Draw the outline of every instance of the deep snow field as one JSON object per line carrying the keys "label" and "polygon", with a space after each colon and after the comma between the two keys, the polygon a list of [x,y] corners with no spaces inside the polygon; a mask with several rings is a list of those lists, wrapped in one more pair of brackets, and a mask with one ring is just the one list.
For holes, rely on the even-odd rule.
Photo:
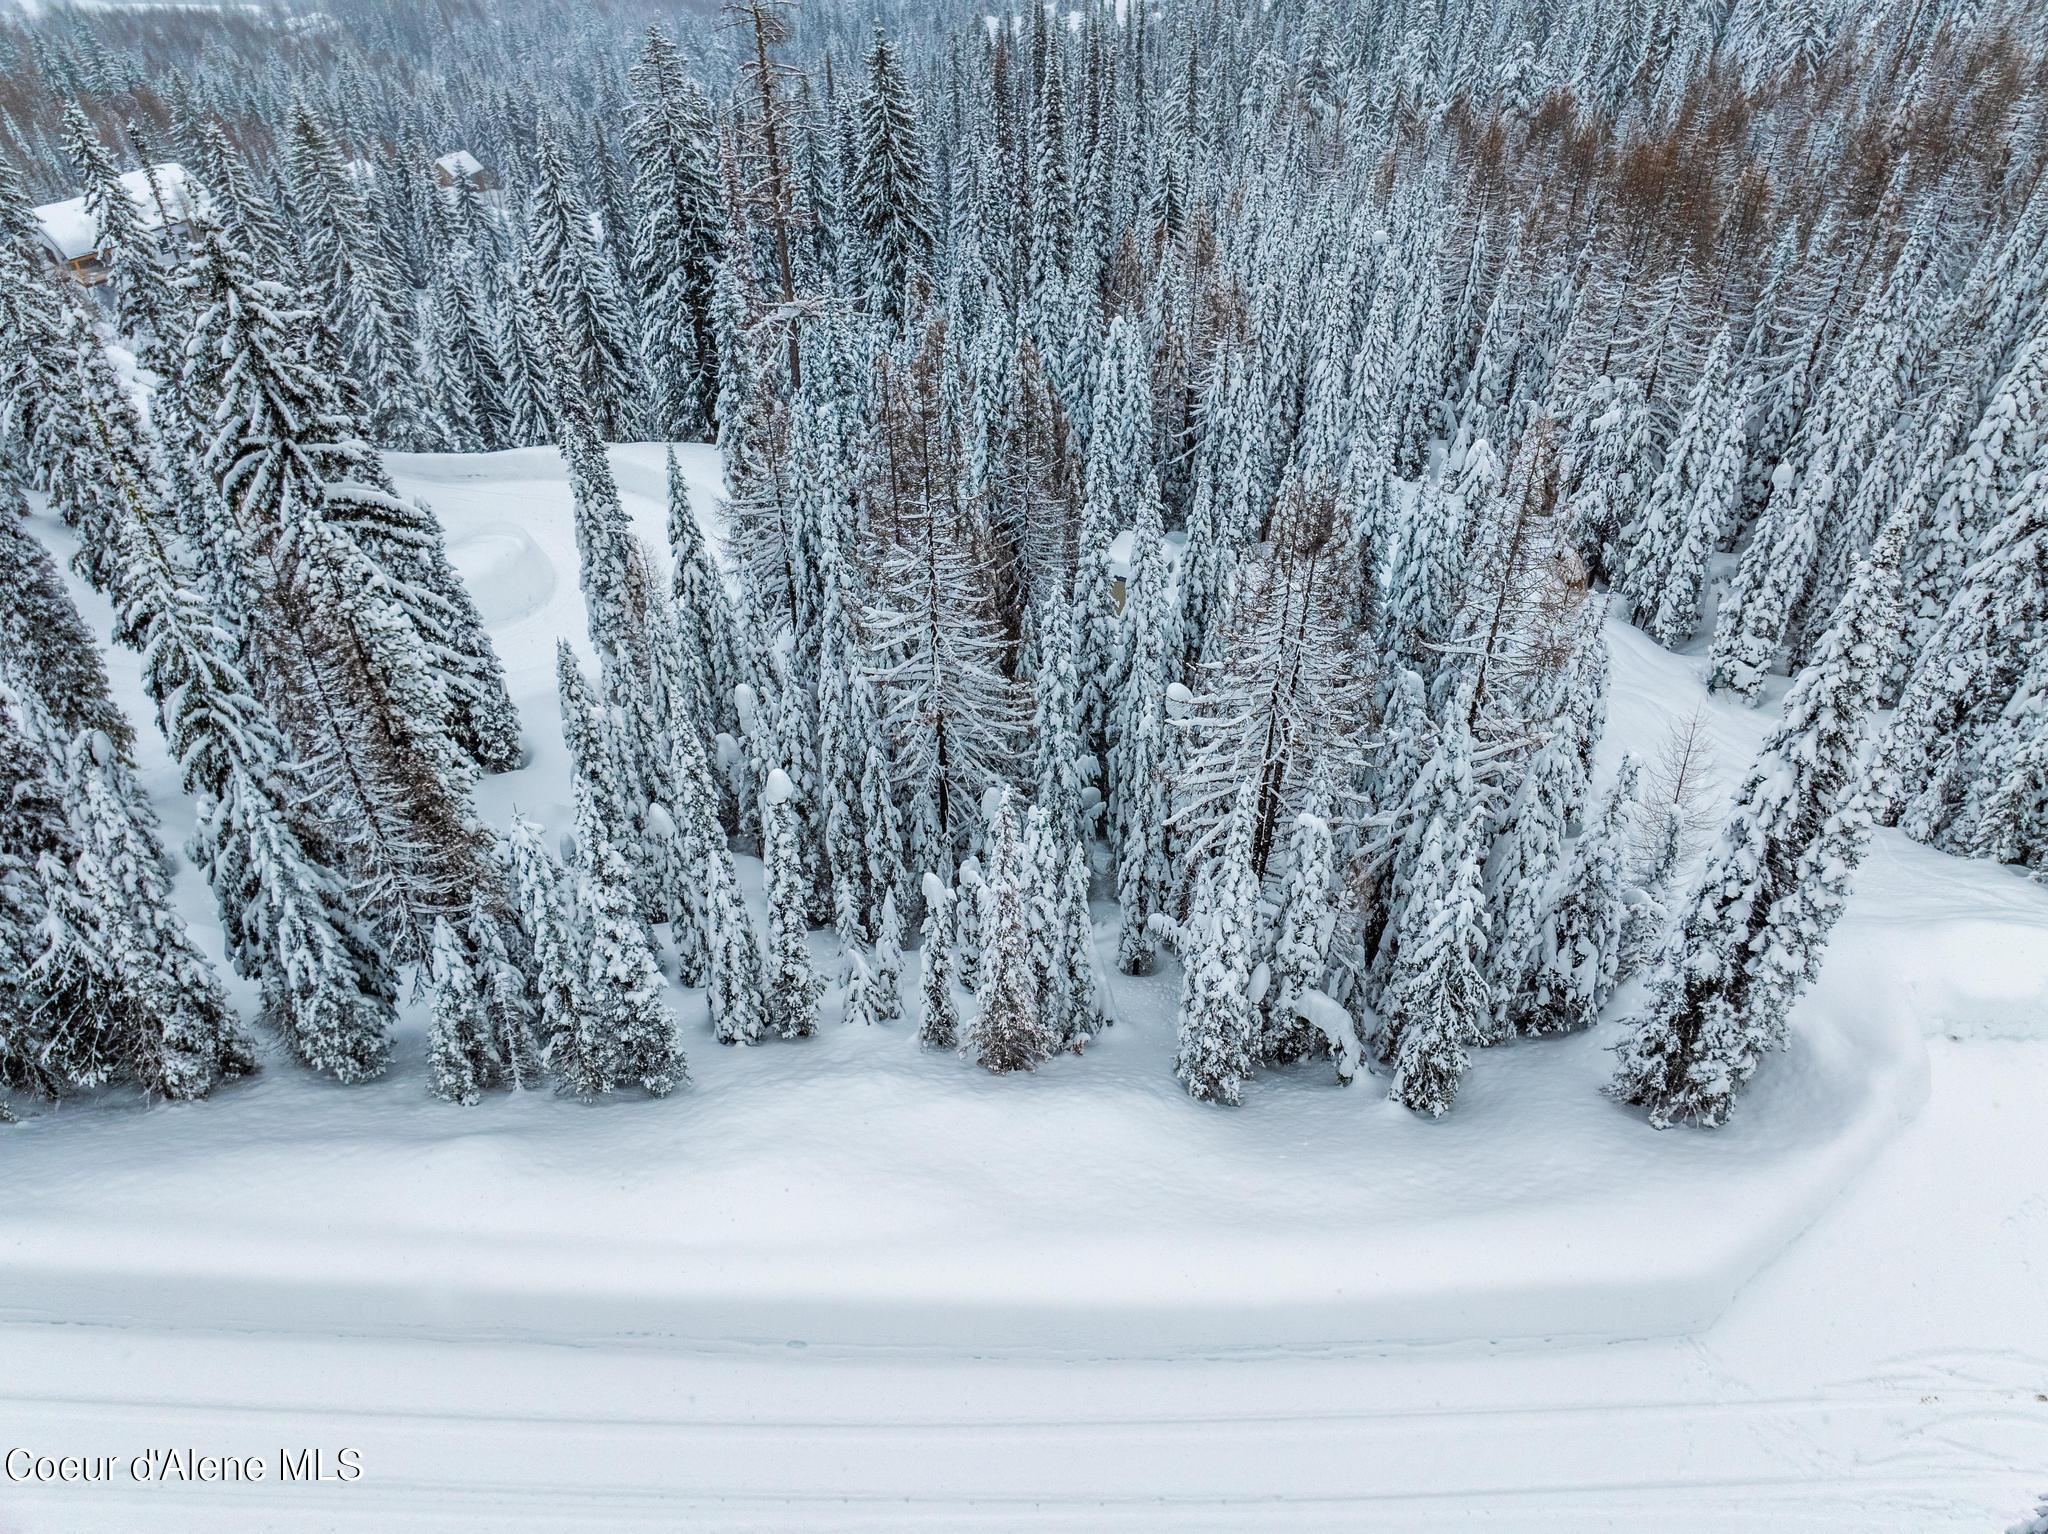
{"label": "deep snow field", "polygon": [[[427,1097],[420,1008],[385,1080],[342,1090],[283,1061],[201,1105],[171,1108],[120,1095],[56,1108],[0,1136],[0,1444],[49,1451],[360,1449],[362,1479],[323,1486],[0,1486],[0,1531],[324,1529],[1345,1529],[2000,1531],[2048,1487],[2048,888],[1880,833],[1788,1051],[1768,1061],[1727,1129],[1657,1132],[1601,1095],[1615,1028],[1482,1052],[1450,1117],[1427,1123],[1315,1064],[1259,1076],[1234,1112],[1190,1102],[1171,1075],[1177,970],[1133,981],[1102,965],[1115,1026],[1083,1055],[1010,1079],[917,1047],[915,953],[899,1027],[841,1028],[833,992],[819,1037],[734,1050],[712,1041],[700,997],[677,990],[694,1083],[672,1099],[578,1104],[531,1092],[460,1110]],[[481,784],[479,808],[500,827],[515,808],[557,831],[571,816],[554,686],[554,640],[585,641],[564,471],[553,449],[475,457],[391,455],[400,486],[433,506],[500,650],[532,755],[526,769]],[[1604,771],[1699,705],[1701,666],[1617,625]],[[190,824],[125,650],[108,663],[174,846]],[[634,444],[611,454],[628,513],[665,559],[662,448]],[[1733,781],[1775,713],[1708,702],[1719,776]],[[716,456],[680,449],[699,519],[717,534]],[[210,895],[189,869],[179,883],[186,918],[215,956]],[[1114,911],[1100,906],[1100,953],[1114,950]],[[105,604],[78,587],[81,606],[104,634]]]}

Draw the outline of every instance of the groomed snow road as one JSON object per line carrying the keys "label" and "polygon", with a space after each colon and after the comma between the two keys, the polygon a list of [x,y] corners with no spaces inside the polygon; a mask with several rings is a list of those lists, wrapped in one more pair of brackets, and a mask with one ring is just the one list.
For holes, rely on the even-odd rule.
{"label": "groomed snow road", "polygon": [[[257,1486],[0,1484],[0,1528],[11,1534],[284,1530],[1222,1530],[1831,1531],[1996,1531],[2018,1516],[2048,1474],[2048,1165],[2017,1150],[2037,1137],[2048,1044],[1981,1041],[1934,1045],[1932,1101],[1835,1208],[1697,1338],[1590,1346],[1408,1350],[1377,1354],[1108,1360],[853,1353],[784,1340],[724,1348],[431,1341],[17,1325],[0,1329],[0,1441],[45,1453],[135,1454],[156,1446],[267,1457],[272,1480]],[[276,1485],[277,1455],[357,1449],[363,1473],[351,1483]]]}

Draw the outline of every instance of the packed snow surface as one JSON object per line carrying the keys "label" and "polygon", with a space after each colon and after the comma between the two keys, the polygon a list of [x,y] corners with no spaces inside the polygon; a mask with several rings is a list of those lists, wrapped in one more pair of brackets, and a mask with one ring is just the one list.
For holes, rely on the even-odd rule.
{"label": "packed snow surface", "polygon": [[[1113,911],[1098,906],[1099,956],[1116,1025],[1082,1055],[1009,1079],[918,1048],[914,1027],[841,1028],[834,991],[818,1038],[721,1049],[697,995],[678,991],[694,1083],[671,1100],[578,1104],[531,1092],[460,1110],[427,1097],[419,1007],[386,1079],[344,1090],[275,1059],[261,1076],[190,1108],[113,1098],[55,1109],[0,1138],[9,1184],[0,1256],[0,1437],[49,1436],[65,1424],[162,1425],[140,1402],[178,1403],[180,1432],[247,1437],[288,1409],[311,1439],[357,1435],[384,1471],[319,1503],[336,1527],[453,1528],[489,1504],[492,1527],[1012,1528],[1466,1527],[1479,1506],[1513,1529],[2002,1527],[2048,1464],[2048,1163],[2033,1151],[2048,1074],[2048,889],[1880,833],[1820,979],[1727,1129],[1657,1132],[1601,1094],[1616,1028],[1481,1052],[1451,1116],[1428,1123],[1385,1102],[1374,1077],[1340,1088],[1325,1063],[1261,1074],[1234,1112],[1190,1102],[1171,1074],[1177,974],[1115,975]],[[558,831],[571,819],[552,658],[558,636],[586,645],[566,484],[558,455],[543,448],[481,457],[391,456],[400,485],[435,508],[499,647],[527,735],[529,765],[480,786],[480,809],[501,828],[515,808]],[[1699,665],[1617,625],[1604,772],[1700,705]],[[0,1528],[111,1528],[145,1504],[0,1484]],[[149,1528],[255,1528],[285,1505],[243,1488],[147,1501]],[[665,551],[663,449],[641,444],[611,455],[635,529]],[[1745,767],[1773,712],[1705,704],[1723,786]],[[145,770],[175,845],[190,823],[158,738],[144,731]],[[698,516],[716,547],[718,463],[709,448],[679,450]],[[114,684],[140,726],[146,719],[132,654],[112,653]],[[211,897],[187,869],[182,908],[211,948]],[[821,972],[838,974],[828,933],[816,934]]]}

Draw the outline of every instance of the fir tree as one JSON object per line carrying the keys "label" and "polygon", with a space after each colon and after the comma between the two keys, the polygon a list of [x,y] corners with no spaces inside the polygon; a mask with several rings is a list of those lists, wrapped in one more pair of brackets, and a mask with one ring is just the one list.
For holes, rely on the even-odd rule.
{"label": "fir tree", "polygon": [[628,122],[633,174],[633,266],[642,318],[641,344],[645,374],[653,388],[652,415],[656,434],[666,437],[697,437],[708,428],[716,392],[716,350],[710,313],[723,223],[716,184],[714,135],[709,104],[687,76],[677,47],[655,27],[631,71],[632,107]]}
{"label": "fir tree", "polygon": [[1148,918],[1163,905],[1170,878],[1166,847],[1167,689],[1172,683],[1171,664],[1178,647],[1169,571],[1162,542],[1155,485],[1150,485],[1142,503],[1133,575],[1125,608],[1122,683],[1113,716],[1114,750],[1111,760],[1111,801],[1115,822],[1120,907],[1119,967],[1130,975],[1149,968],[1153,947]]}
{"label": "fir tree", "polygon": [[2020,696],[2027,668],[2048,635],[2048,583],[2041,574],[2048,557],[2048,447],[2036,445],[2034,465],[2012,497],[2002,518],[1985,533],[1975,560],[1938,625],[1928,635],[1880,751],[1875,775],[1881,820],[1898,823],[1911,836],[1956,850],[1967,850],[1977,830],[1983,789],[1996,779],[1986,772],[1985,751],[2001,739],[2000,721]]}
{"label": "fir tree", "polygon": [[70,737],[85,729],[102,731],[124,755],[132,743],[132,731],[112,699],[99,647],[78,613],[49,554],[26,526],[27,508],[18,486],[0,477],[0,636],[24,686],[36,695],[60,735]]}
{"label": "fir tree", "polygon": [[554,123],[543,123],[536,148],[537,183],[531,218],[533,267],[550,312],[560,327],[571,369],[568,379],[588,414],[595,436],[609,441],[640,436],[643,382],[630,313],[618,285],[615,267],[598,246],[588,207],[579,192]]}
{"label": "fir tree", "polygon": [[432,939],[433,1004],[429,1048],[432,1095],[445,1101],[471,1107],[481,1101],[483,1090],[492,1083],[496,1066],[490,1038],[483,993],[469,953],[445,918],[436,918]]}
{"label": "fir tree", "polygon": [[763,822],[763,857],[766,875],[768,914],[768,937],[762,977],[763,1024],[786,1038],[808,1037],[816,1032],[821,985],[812,972],[808,947],[808,882],[802,864],[796,824],[796,788],[786,772],[778,767],[769,773],[760,797]]}
{"label": "fir tree", "polygon": [[[46,1042],[41,1069],[66,1086],[88,1087],[115,1080],[131,1080],[153,1094],[188,1101],[256,1068],[220,987],[173,908],[167,861],[155,833],[155,820],[107,736],[85,731],[61,750],[61,766],[44,780],[57,783],[64,820],[75,838],[62,862],[54,849],[41,852],[37,872],[44,891],[42,943],[26,970],[30,991],[40,993]],[[27,697],[17,692],[12,727],[51,750],[48,721]]]}
{"label": "fir tree", "polygon": [[1322,988],[1328,970],[1337,920],[1336,845],[1330,821],[1330,801],[1326,781],[1320,781],[1307,809],[1295,817],[1274,945],[1271,973],[1264,999],[1265,1025],[1261,1055],[1267,1061],[1283,1064],[1302,1057],[1310,1049],[1314,1035],[1297,1014],[1307,994]]}
{"label": "fir tree", "polygon": [[1533,967],[1525,986],[1512,1000],[1509,1017],[1517,1031],[1528,1033],[1572,1032],[1592,1026],[1618,984],[1624,916],[1623,855],[1639,770],[1635,757],[1626,755],[1596,817],[1575,846],[1568,867],[1552,890]]}
{"label": "fir tree", "polygon": [[505,850],[517,903],[518,926],[532,960],[531,983],[544,1064],[558,1075],[592,1057],[597,1041],[583,1036],[586,1026],[583,992],[582,952],[566,873],[543,841],[540,827],[516,814]]}
{"label": "fir tree", "polygon": [[1502,1015],[1526,989],[1543,940],[1544,907],[1549,888],[1563,860],[1563,841],[1569,808],[1563,800],[1571,767],[1566,760],[1573,748],[1562,732],[1555,733],[1529,760],[1486,864],[1487,929],[1491,934],[1488,971],[1493,987],[1495,1016]]}
{"label": "fir tree", "polygon": [[1025,848],[1007,790],[995,790],[988,834],[988,871],[981,895],[982,954],[977,987],[979,1010],[968,1026],[960,1046],[987,1070],[997,1073],[1034,1069],[1049,1056],[1054,1043],[1042,1023],[1026,890]]}
{"label": "fir tree", "polygon": [[1439,1117],[1451,1107],[1470,1060],[1468,1048],[1485,1040],[1492,1030],[1491,997],[1485,974],[1486,920],[1477,861],[1467,849],[1465,828],[1445,816],[1454,806],[1447,803],[1426,823],[1411,876],[1395,968],[1382,1003],[1393,1045],[1381,1047],[1393,1070],[1389,1098],[1416,1112]]}
{"label": "fir tree", "polygon": [[1105,762],[1111,720],[1124,670],[1120,662],[1119,621],[1108,560],[1110,543],[1121,528],[1137,524],[1145,497],[1144,475],[1152,434],[1152,405],[1142,337],[1136,321],[1121,316],[1112,325],[1104,346],[1100,374],[1094,388],[1094,427],[1089,436],[1085,501],[1079,536],[1078,566],[1074,577],[1076,668],[1081,685],[1080,726],[1084,750]]}
{"label": "fir tree", "polygon": [[858,149],[849,190],[850,212],[867,251],[867,283],[871,304],[886,321],[899,320],[912,276],[928,267],[936,222],[912,100],[893,49],[878,22],[866,56],[867,79],[859,103]]}
{"label": "fir tree", "polygon": [[952,991],[956,955],[954,909],[959,897],[928,873],[923,880],[925,915],[922,928],[919,1042],[926,1048],[952,1050],[959,1045],[959,1023]]}
{"label": "fir tree", "polygon": [[292,109],[284,152],[300,217],[305,263],[330,338],[346,368],[355,403],[368,411],[367,425],[378,441],[402,448],[430,446],[423,428],[431,418],[419,386],[420,372],[413,340],[408,301],[360,179],[323,123],[302,100]]}
{"label": "fir tree", "polygon": [[1199,1100],[1236,1105],[1256,1063],[1260,1034],[1259,1017],[1251,992],[1252,953],[1258,886],[1250,864],[1254,805],[1247,789],[1233,811],[1229,834],[1219,855],[1200,875],[1188,928],[1180,1004],[1175,1071],[1191,1096]]}
{"label": "fir tree", "polygon": [[662,981],[634,895],[630,870],[600,812],[598,799],[585,779],[577,782],[577,936],[583,962],[579,999],[583,1014],[554,1067],[564,1090],[576,1096],[597,1096],[635,1080],[651,1095],[663,1097],[688,1078],[678,1028],[661,997]]}
{"label": "fir tree", "polygon": [[1653,1125],[1690,1121],[1710,1128],[1722,1123],[1764,1054],[1784,1044],[1790,1005],[1814,973],[1866,835],[1870,813],[1857,787],[1858,757],[1896,621],[1897,565],[1905,531],[1894,522],[1862,567],[1813,664],[1804,671],[1786,698],[1784,720],[1766,741],[1741,786],[1653,978],[1648,1010],[1633,1023],[1610,1092],[1648,1110]]}
{"label": "fir tree", "polygon": [[881,1023],[891,1023],[900,1020],[902,1013],[901,995],[902,923],[893,892],[884,893],[873,956],[872,975],[876,997],[874,1021]]}
{"label": "fir tree", "polygon": [[1618,588],[1625,598],[1630,621],[1646,629],[1653,620],[1681,563],[1683,550],[1692,542],[1695,507],[1707,482],[1709,457],[1718,453],[1720,403],[1728,387],[1729,334],[1725,327],[1717,336],[1693,388],[1643,508],[1628,530],[1626,551]]}
{"label": "fir tree", "polygon": [[[253,579],[246,606],[262,617],[248,626],[258,659],[275,674],[281,723],[321,808],[323,829],[372,897],[363,905],[424,958],[432,915],[464,908],[483,871],[481,839],[469,802],[470,769],[461,716],[450,689],[475,611],[451,607],[447,592],[459,592],[437,537],[422,538],[415,509],[391,496],[331,386],[302,348],[308,317],[282,307],[285,294],[258,279],[216,231],[208,234],[184,280],[202,312],[186,355],[185,390],[212,418],[204,465],[221,493]],[[469,670],[468,700],[480,703],[486,678]],[[487,677],[501,697],[503,684],[492,659]]]}

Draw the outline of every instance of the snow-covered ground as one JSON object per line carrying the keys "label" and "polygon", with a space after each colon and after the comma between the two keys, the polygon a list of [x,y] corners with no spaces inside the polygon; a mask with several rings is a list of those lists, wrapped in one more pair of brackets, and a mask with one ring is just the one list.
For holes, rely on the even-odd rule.
{"label": "snow-covered ground", "polygon": [[[2048,1086],[2048,892],[2000,869],[1949,859],[1881,833],[1789,1051],[1770,1060],[1726,1130],[1658,1133],[1600,1095],[1612,1031],[1485,1052],[1448,1119],[1425,1123],[1315,1066],[1261,1076],[1235,1112],[1192,1104],[1171,1077],[1175,976],[1107,980],[1118,1025],[1084,1055],[1004,1080],[918,1049],[911,1023],[732,1051],[712,1043],[699,999],[678,991],[695,1084],[672,1100],[577,1105],[534,1093],[460,1110],[427,1099],[417,1018],[388,1079],[343,1091],[282,1063],[199,1107],[72,1104],[0,1137],[0,1439],[50,1452],[359,1446],[364,1479],[325,1488],[25,1487],[0,1480],[0,1528],[1115,1528],[1906,1529],[2001,1529],[2048,1474],[2048,1159],[2037,1153]],[[502,654],[533,760],[480,789],[485,816],[568,824],[566,765],[553,695],[555,638],[584,639],[564,475],[549,449],[474,458],[394,457],[394,473],[438,511]],[[1618,627],[1606,768],[1699,704],[1697,665]],[[662,450],[639,445],[612,453],[627,510],[663,548]],[[1742,770],[1770,714],[1708,703],[1721,775]],[[145,769],[175,840],[189,824],[155,736],[144,730]],[[715,458],[682,450],[696,505],[714,531]],[[194,877],[179,883],[187,917],[210,943],[210,897]],[[113,654],[115,688],[143,725],[134,657]]]}

